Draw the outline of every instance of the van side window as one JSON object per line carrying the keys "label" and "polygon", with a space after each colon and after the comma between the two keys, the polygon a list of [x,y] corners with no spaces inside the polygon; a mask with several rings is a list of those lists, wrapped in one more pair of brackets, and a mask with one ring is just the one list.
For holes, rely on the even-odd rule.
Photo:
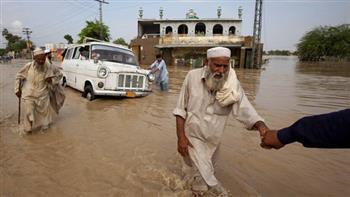
{"label": "van side window", "polygon": [[62,56],[62,60],[65,59],[67,52],[68,49],[64,49],[64,50],[61,55]]}
{"label": "van side window", "polygon": [[71,48],[70,50],[69,48],[65,56],[65,59],[71,59],[71,57],[73,49]]}
{"label": "van side window", "polygon": [[74,53],[72,59],[78,59],[80,55],[80,50],[79,52],[80,47],[76,47],[74,51]]}
{"label": "van side window", "polygon": [[89,53],[90,49],[89,51],[90,48],[88,44],[87,46],[83,46],[79,48],[80,53],[82,57],[82,59],[89,59]]}

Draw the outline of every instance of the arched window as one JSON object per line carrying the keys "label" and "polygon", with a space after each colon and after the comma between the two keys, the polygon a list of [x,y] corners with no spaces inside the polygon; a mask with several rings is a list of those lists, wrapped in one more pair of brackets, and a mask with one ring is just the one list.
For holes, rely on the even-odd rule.
{"label": "arched window", "polygon": [[203,35],[203,37],[206,33],[206,27],[204,23],[197,23],[195,27],[195,35]]}
{"label": "arched window", "polygon": [[229,35],[235,35],[236,30],[235,26],[231,26],[229,29]]}
{"label": "arched window", "polygon": [[183,24],[179,26],[178,29],[178,34],[188,34],[188,27],[184,24]]}
{"label": "arched window", "polygon": [[171,26],[167,26],[165,32],[165,34],[172,34],[172,30],[173,31]]}
{"label": "arched window", "polygon": [[223,28],[222,25],[218,24],[214,25],[213,29],[213,33],[214,35],[217,34],[221,34],[222,36],[223,32]]}

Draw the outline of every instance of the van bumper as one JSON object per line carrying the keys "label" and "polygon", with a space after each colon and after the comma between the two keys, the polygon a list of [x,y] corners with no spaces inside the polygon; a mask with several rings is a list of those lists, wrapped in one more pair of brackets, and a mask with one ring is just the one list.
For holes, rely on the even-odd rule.
{"label": "van bumper", "polygon": [[137,97],[148,96],[146,95],[150,94],[151,90],[145,91],[137,91],[131,90],[123,91],[105,90],[96,90],[94,91],[95,95],[115,96],[120,97]]}

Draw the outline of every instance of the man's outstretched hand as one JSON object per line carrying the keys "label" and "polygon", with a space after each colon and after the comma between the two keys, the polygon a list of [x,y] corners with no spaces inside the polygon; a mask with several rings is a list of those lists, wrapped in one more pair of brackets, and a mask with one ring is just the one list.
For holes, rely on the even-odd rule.
{"label": "man's outstretched hand", "polygon": [[261,142],[260,146],[263,148],[268,149],[274,148],[275,149],[279,149],[283,147],[284,146],[278,138],[276,130],[270,130],[266,132],[264,136],[262,136]]}

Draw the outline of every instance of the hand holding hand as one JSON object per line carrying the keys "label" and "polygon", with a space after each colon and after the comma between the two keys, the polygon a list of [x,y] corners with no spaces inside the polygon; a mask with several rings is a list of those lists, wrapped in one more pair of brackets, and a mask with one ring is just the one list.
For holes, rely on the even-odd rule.
{"label": "hand holding hand", "polygon": [[260,121],[259,121],[257,122],[256,122],[254,126],[259,132],[261,138],[263,138],[266,134],[266,133],[269,129],[264,122]]}
{"label": "hand holding hand", "polygon": [[282,148],[285,145],[283,144],[282,144],[278,138],[276,130],[270,130],[266,132],[261,141],[262,141],[260,145],[262,148],[271,149],[271,148],[278,149]]}

